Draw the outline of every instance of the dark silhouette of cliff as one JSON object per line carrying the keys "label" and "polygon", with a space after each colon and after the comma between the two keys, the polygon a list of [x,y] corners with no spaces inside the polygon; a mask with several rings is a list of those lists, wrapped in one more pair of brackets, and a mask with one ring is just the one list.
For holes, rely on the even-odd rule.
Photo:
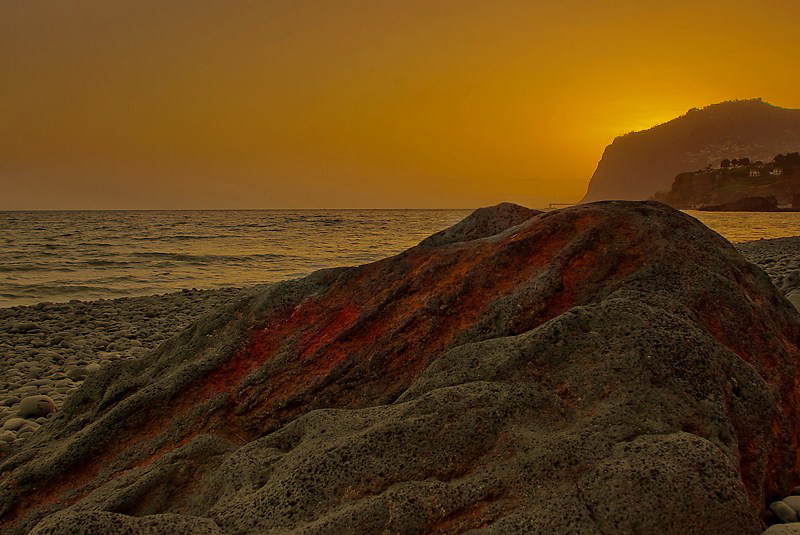
{"label": "dark silhouette of cliff", "polygon": [[746,164],[738,163],[734,166],[725,165],[726,160],[722,161],[721,167],[677,174],[669,191],[657,193],[653,198],[679,209],[697,209],[703,207],[708,210],[739,211],[772,211],[780,209],[797,208],[800,197],[800,153],[794,152],[787,155],[779,154],[769,164],[758,161]]}
{"label": "dark silhouette of cliff", "polygon": [[724,158],[748,157],[752,160],[770,161],[775,154],[796,151],[800,146],[800,109],[787,109],[774,106],[759,99],[725,102],[691,110],[682,116],[644,131],[630,133],[617,138],[607,147],[589,184],[587,193],[581,202],[615,199],[641,200],[652,197],[656,192],[669,190],[675,175],[688,170],[705,168],[710,165],[716,166]]}

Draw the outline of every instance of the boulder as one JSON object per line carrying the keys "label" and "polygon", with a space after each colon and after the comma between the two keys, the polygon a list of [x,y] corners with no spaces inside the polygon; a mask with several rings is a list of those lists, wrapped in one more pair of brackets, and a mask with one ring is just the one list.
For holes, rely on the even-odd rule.
{"label": "boulder", "polygon": [[747,262],[729,243],[691,217],[658,203],[602,202],[540,214],[478,238],[418,246],[393,257],[359,267],[324,270],[307,277],[253,290],[138,359],[114,362],[93,373],[54,416],[0,467],[0,532],[16,535],[38,528],[67,534],[69,526],[58,519],[90,515],[138,530],[149,515],[177,514],[176,530],[200,522],[223,533],[481,533],[696,533],[757,534],[764,528],[767,503],[800,480],[800,349],[800,317],[759,268]]}
{"label": "boulder", "polygon": [[753,212],[776,211],[778,207],[777,199],[773,196],[765,197],[745,197],[732,202],[714,205],[703,205],[697,209],[701,211],[740,211]]}
{"label": "boulder", "polygon": [[503,203],[490,207],[480,208],[458,223],[427,238],[419,244],[424,247],[432,247],[474,240],[496,235],[507,229],[520,224],[535,216],[539,215],[544,212],[529,209],[512,203]]}

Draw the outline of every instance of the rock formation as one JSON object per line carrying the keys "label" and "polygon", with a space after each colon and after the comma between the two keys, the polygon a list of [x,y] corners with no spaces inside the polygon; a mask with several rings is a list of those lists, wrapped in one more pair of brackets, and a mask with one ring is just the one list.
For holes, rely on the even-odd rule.
{"label": "rock formation", "polygon": [[644,131],[630,133],[617,138],[607,147],[591,179],[583,202],[611,199],[648,199],[658,192],[669,190],[675,176],[680,173],[719,164],[722,159],[745,157],[755,160],[771,161],[776,154],[800,150],[800,109],[785,109],[770,105],[758,99],[752,100],[726,102],[699,109],[691,110],[685,115]]}
{"label": "rock formation", "polygon": [[703,211],[746,211],[753,212],[778,211],[778,206],[777,199],[773,196],[767,197],[745,197],[731,202],[714,205],[702,205],[697,209]]}
{"label": "rock formation", "polygon": [[[699,533],[754,534],[763,529],[762,510],[800,477],[800,375],[797,370],[800,317],[759,268],[745,261],[728,242],[687,215],[658,203],[607,202],[584,205],[524,218],[524,210],[504,208],[479,212],[440,238],[381,261],[358,267],[327,270],[255,291],[200,321],[140,359],[116,362],[94,373],[0,469],[0,532],[12,534],[121,533],[462,533]],[[506,220],[506,230],[487,224]]]}
{"label": "rock formation", "polygon": [[[680,173],[675,178],[669,190],[655,194],[654,199],[680,209],[696,209],[704,205],[740,205],[744,207],[751,206],[755,208],[738,208],[745,211],[770,211],[782,208],[796,208],[800,197],[800,153],[793,153],[791,162],[787,164],[777,164],[773,162],[766,164],[760,162],[728,168],[714,168],[691,172]],[[771,200],[767,201],[745,201],[757,198]],[[779,154],[778,159],[787,157]]]}

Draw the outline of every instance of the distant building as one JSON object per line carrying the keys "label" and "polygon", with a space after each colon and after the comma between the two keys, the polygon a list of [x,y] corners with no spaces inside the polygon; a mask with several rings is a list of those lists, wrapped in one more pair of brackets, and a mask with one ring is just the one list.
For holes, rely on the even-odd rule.
{"label": "distant building", "polygon": [[762,173],[758,170],[754,169],[749,172],[750,177],[759,177],[761,174]]}
{"label": "distant building", "polygon": [[781,176],[783,171],[782,168],[778,168],[776,167],[769,173],[774,176]]}

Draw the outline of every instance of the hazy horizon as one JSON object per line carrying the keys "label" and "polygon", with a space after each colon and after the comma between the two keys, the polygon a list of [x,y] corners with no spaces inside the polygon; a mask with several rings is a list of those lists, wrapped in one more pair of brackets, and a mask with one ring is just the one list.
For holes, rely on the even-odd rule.
{"label": "hazy horizon", "polygon": [[800,108],[796,67],[800,52],[793,38],[800,5],[786,0],[678,2],[650,6],[631,0],[597,3],[575,0],[547,4],[506,1],[289,1],[79,0],[67,3],[0,1],[0,210],[409,209],[467,209],[509,201],[535,208],[580,200],[603,150],[615,137],[666,122],[693,108],[728,100],[760,97],[779,107]]}

